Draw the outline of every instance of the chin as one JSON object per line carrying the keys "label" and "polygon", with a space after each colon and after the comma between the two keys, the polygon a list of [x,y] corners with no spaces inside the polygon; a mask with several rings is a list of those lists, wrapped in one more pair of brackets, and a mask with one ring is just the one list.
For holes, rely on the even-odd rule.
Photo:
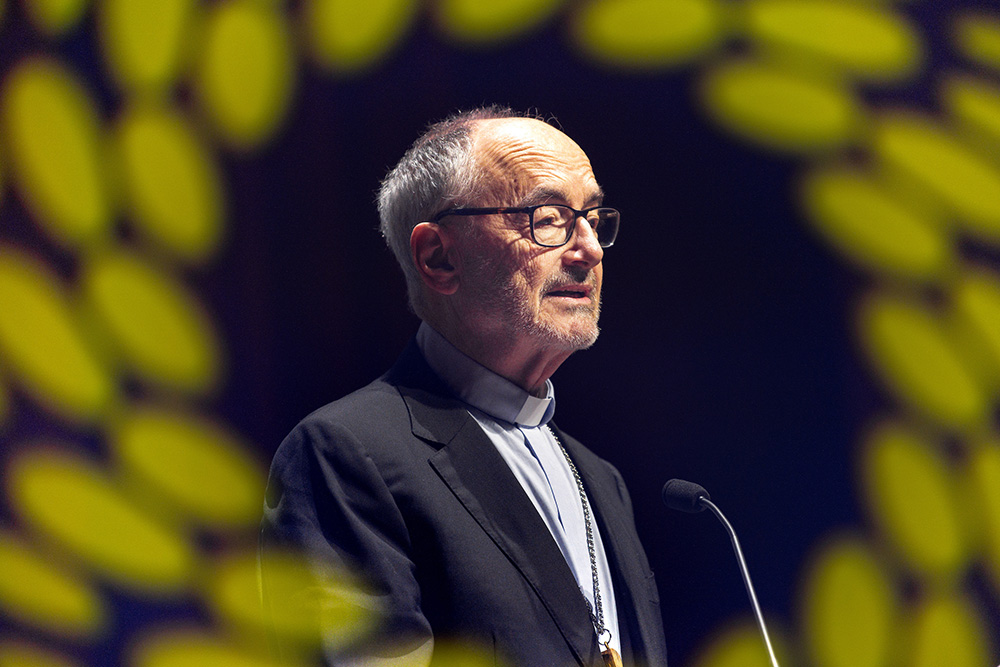
{"label": "chin", "polygon": [[573,349],[578,350],[589,349],[597,340],[600,332],[598,327],[595,325],[592,330],[572,338]]}
{"label": "chin", "polygon": [[541,326],[541,333],[545,339],[542,344],[568,351],[576,351],[589,348],[596,342],[600,331],[595,320],[584,323],[576,323],[572,326],[566,327],[553,327]]}

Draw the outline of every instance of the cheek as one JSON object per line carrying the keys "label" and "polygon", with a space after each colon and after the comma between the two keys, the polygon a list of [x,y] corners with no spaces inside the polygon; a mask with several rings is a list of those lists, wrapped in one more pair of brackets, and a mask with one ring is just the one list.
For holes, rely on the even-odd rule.
{"label": "cheek", "polygon": [[549,263],[536,260],[527,264],[523,272],[526,281],[539,300],[541,298],[541,294],[547,287],[558,272],[558,267]]}
{"label": "cheek", "polygon": [[538,291],[544,283],[547,275],[546,268],[536,253],[521,251],[515,253],[510,264],[512,274],[517,283],[532,291]]}
{"label": "cheek", "polygon": [[525,267],[513,274],[515,283],[519,289],[530,302],[537,302],[540,300],[540,292],[545,279],[532,267]]}

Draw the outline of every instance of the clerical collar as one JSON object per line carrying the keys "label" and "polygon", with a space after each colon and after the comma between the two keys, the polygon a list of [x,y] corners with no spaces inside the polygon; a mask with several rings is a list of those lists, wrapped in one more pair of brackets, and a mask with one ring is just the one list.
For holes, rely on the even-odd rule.
{"label": "clerical collar", "polygon": [[555,408],[554,389],[550,380],[546,380],[546,397],[540,398],[534,397],[520,387],[482,365],[459,350],[438,332],[426,323],[421,323],[416,336],[417,344],[431,368],[455,393],[461,400],[495,419],[527,427],[535,427],[545,424],[552,418]]}

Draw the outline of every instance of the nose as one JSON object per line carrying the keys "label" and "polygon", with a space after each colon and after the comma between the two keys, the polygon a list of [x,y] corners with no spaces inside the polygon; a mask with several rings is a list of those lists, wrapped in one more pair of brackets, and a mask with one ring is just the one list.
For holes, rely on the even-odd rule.
{"label": "nose", "polygon": [[602,261],[604,250],[599,243],[596,232],[584,216],[577,216],[573,233],[565,247],[566,251],[563,256],[564,262],[575,265],[582,266],[589,269],[597,265]]}

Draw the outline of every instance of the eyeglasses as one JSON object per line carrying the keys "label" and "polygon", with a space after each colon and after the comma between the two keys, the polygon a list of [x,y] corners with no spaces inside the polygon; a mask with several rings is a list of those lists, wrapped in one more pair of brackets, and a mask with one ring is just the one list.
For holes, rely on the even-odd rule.
{"label": "eyeglasses", "polygon": [[546,247],[558,247],[567,243],[573,235],[577,218],[584,217],[595,233],[601,248],[612,247],[618,232],[621,212],[614,208],[599,206],[581,210],[558,204],[543,204],[525,207],[459,208],[445,210],[435,215],[431,221],[437,222],[445,217],[457,215],[464,216],[473,216],[493,214],[528,214],[531,238],[536,244]]}

